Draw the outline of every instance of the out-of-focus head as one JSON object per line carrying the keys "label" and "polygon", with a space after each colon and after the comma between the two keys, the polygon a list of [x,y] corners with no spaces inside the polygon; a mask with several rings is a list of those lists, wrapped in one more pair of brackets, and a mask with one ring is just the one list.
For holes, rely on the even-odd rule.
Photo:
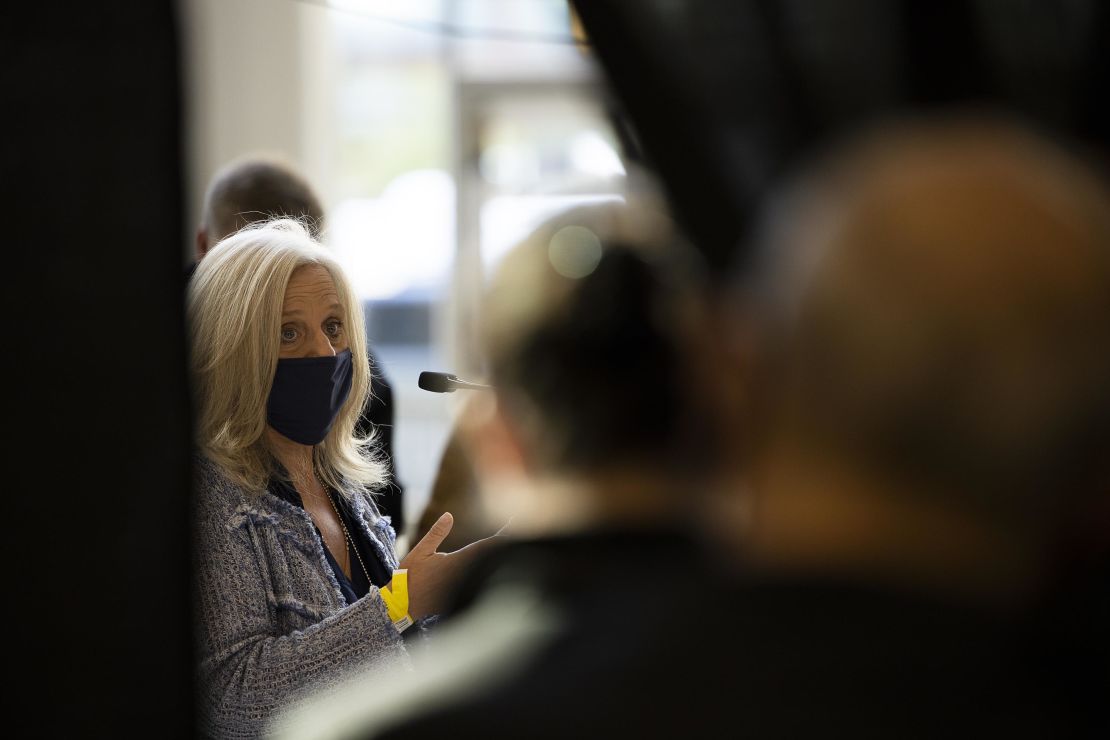
{"label": "out-of-focus head", "polygon": [[[298,220],[279,219],[247,227],[220,242],[199,265],[189,287],[187,310],[191,340],[191,364],[196,408],[196,430],[199,447],[241,483],[255,489],[274,471],[266,443],[267,405],[279,358],[314,356],[343,349],[351,349],[352,390],[325,440],[315,448],[318,461],[326,472],[340,474],[352,482],[377,483],[381,470],[360,460],[353,432],[369,386],[363,318],[359,301],[340,265]],[[282,316],[290,307],[298,314]]]}
{"label": "out-of-focus head", "polygon": [[324,213],[318,197],[306,180],[287,165],[276,159],[261,157],[249,157],[236,160],[223,167],[212,179],[205,195],[201,222],[197,236],[197,259],[203,258],[207,251],[222,239],[250,224],[285,216],[302,221],[315,240],[320,238],[324,222]]}
{"label": "out-of-focus head", "polygon": [[934,502],[998,520],[1033,522],[1087,490],[1108,470],[1110,429],[1110,202],[1103,182],[1057,146],[1010,123],[987,120],[937,120],[883,130],[842,151],[781,202],[769,230],[764,306],[772,319],[768,393],[770,441],[787,444],[795,454],[829,456],[907,483],[906,490],[925,490]]}
{"label": "out-of-focus head", "polygon": [[697,394],[705,388],[698,365],[705,337],[703,296],[699,292],[699,263],[675,236],[669,221],[657,211],[620,203],[579,208],[548,221],[508,254],[493,277],[484,301],[482,344],[500,408],[519,438],[527,466],[534,475],[591,476],[615,470],[674,471],[689,463],[704,418]]}

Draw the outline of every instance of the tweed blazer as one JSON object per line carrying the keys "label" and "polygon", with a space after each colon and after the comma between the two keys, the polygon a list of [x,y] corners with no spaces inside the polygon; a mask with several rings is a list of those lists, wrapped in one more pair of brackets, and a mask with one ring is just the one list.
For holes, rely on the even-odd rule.
{"label": "tweed blazer", "polygon": [[[383,671],[409,670],[409,656],[375,587],[353,604],[347,604],[327,560],[320,539],[307,512],[266,491],[248,492],[230,482],[212,462],[198,456],[196,464],[194,571],[197,633],[199,728],[206,737],[245,738],[262,736],[281,709],[311,693],[335,686],[350,673],[370,668]],[[395,533],[366,494],[352,494],[354,516],[388,568],[396,568]]]}

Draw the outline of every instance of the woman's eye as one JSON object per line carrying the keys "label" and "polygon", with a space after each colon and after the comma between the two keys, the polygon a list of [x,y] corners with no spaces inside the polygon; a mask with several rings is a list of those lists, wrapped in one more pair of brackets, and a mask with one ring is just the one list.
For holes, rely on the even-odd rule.
{"label": "woman's eye", "polygon": [[329,336],[335,337],[342,333],[342,323],[337,320],[333,320],[326,323],[325,328]]}
{"label": "woman's eye", "polygon": [[283,343],[290,343],[296,340],[297,336],[296,330],[292,328],[283,328],[281,332],[281,339]]}

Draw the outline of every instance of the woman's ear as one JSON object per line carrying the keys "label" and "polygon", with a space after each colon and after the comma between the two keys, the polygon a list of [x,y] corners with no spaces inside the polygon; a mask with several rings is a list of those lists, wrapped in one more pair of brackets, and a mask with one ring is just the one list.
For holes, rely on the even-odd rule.
{"label": "woman's ear", "polygon": [[202,226],[197,229],[195,237],[195,260],[198,262],[205,257],[210,247],[207,229]]}

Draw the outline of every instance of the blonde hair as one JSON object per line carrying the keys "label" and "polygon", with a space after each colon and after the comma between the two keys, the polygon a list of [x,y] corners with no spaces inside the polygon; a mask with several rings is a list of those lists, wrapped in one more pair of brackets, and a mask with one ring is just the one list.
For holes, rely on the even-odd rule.
{"label": "blonde hair", "polygon": [[354,429],[368,395],[370,380],[363,318],[358,299],[338,262],[312,237],[305,225],[293,219],[276,219],[251,225],[219,242],[199,264],[189,287],[187,310],[192,353],[190,362],[196,409],[196,438],[200,450],[234,482],[250,492],[261,492],[280,468],[266,440],[267,404],[279,357],[282,310],[286,288],[294,271],[305,265],[319,265],[328,271],[339,295],[352,361],[352,389],[325,440],[313,449],[318,475],[334,489],[345,492],[352,486],[368,490],[384,482],[384,466],[369,452],[373,437],[358,438]]}

